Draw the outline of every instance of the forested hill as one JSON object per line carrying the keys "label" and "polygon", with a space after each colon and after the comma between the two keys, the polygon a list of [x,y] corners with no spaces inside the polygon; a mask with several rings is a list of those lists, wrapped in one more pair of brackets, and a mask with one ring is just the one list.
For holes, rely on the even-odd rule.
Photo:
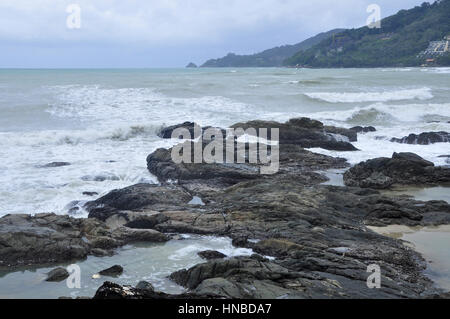
{"label": "forested hill", "polygon": [[327,32],[321,33],[300,43],[293,45],[287,45],[269,49],[259,53],[251,55],[238,55],[231,53],[222,58],[209,60],[201,66],[203,67],[273,67],[282,66],[284,61],[298,52],[309,48],[319,43],[323,40],[331,36],[344,30],[345,29],[337,29]]}
{"label": "forested hill", "polygon": [[[401,10],[396,14],[381,20],[381,29],[364,27],[344,31],[324,40],[308,49],[300,52],[285,61],[284,65],[291,66],[328,67],[380,67],[403,66],[416,66],[424,63],[424,58],[417,55],[429,46],[430,41],[438,41],[450,34],[450,0],[440,0],[432,4],[426,3],[409,10]],[[449,61],[449,52],[435,60],[445,66]]]}

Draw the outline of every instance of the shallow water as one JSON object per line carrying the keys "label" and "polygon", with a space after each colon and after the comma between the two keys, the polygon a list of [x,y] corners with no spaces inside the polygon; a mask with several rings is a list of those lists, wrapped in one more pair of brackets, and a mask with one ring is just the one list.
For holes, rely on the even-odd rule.
{"label": "shallow water", "polygon": [[387,227],[369,227],[377,232],[390,237],[407,241],[409,246],[420,252],[427,262],[427,268],[424,274],[434,281],[436,286],[447,291],[450,291],[450,255],[449,251],[450,239],[450,226],[430,227],[416,227],[398,226],[395,225]]}
{"label": "shallow water", "polygon": [[401,187],[396,187],[390,190],[381,191],[384,194],[393,196],[400,195],[406,195],[414,197],[416,200],[425,201],[438,200],[442,200],[450,203],[450,186],[421,187],[417,186],[403,186]]}
{"label": "shallow water", "polygon": [[343,178],[343,174],[345,173],[346,169],[331,169],[329,170],[318,172],[326,176],[329,180],[326,182],[322,183],[322,185],[342,186],[345,186]]}
{"label": "shallow water", "polygon": [[[205,236],[183,235],[184,240],[172,240],[163,244],[152,244],[130,245],[117,250],[117,254],[111,257],[96,257],[90,256],[86,260],[75,263],[81,268],[81,289],[69,289],[65,280],[59,283],[45,282],[46,274],[59,265],[44,266],[35,269],[19,270],[12,272],[0,271],[0,298],[24,298],[28,299],[37,298],[51,299],[64,296],[73,297],[87,296],[92,297],[104,281],[111,281],[125,285],[135,285],[142,280],[150,282],[157,290],[169,293],[180,293],[185,290],[167,278],[171,273],[182,269],[186,269],[205,261],[200,258],[196,253],[206,250],[216,250],[225,254],[229,257],[236,256],[247,256],[253,253],[251,249],[237,248],[233,247],[230,238]],[[103,277],[94,280],[92,276],[100,271],[117,264],[124,268],[124,272],[119,278]],[[64,267],[69,265],[60,265]]]}

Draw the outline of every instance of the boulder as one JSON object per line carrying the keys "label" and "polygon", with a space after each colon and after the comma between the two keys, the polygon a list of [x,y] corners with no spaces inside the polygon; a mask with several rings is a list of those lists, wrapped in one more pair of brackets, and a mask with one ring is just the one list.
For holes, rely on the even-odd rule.
{"label": "boulder", "polygon": [[358,133],[364,133],[375,132],[377,131],[375,127],[371,126],[365,127],[360,126],[356,126],[349,129],[352,131],[354,131]]}
{"label": "boulder", "polygon": [[115,265],[111,267],[103,270],[98,273],[103,276],[116,277],[120,276],[123,272],[124,270],[122,266],[118,265]]}
{"label": "boulder", "polygon": [[46,281],[51,282],[60,282],[66,279],[70,276],[69,272],[64,268],[60,267],[58,267],[49,272],[47,275]]}
{"label": "boulder", "polygon": [[[146,184],[138,184],[126,188],[112,191],[106,195],[94,201],[86,203],[85,209],[89,211],[89,217],[98,219],[103,221],[121,211],[127,211],[146,208],[160,209],[168,210],[171,208],[186,205],[191,201],[192,195],[180,187],[170,185],[162,187],[156,185]],[[139,221],[131,220],[137,223]]]}
{"label": "boulder", "polygon": [[136,289],[145,290],[149,291],[154,292],[154,288],[152,284],[146,281],[141,281],[136,285]]}
{"label": "boulder", "polygon": [[394,153],[392,158],[379,158],[366,161],[359,164],[348,170],[344,175],[344,181],[347,186],[355,186],[365,188],[385,189],[390,187],[395,184],[401,185],[422,184],[437,184],[450,182],[450,168],[440,167],[435,167],[433,163],[425,160],[416,154],[410,153]]}
{"label": "boulder", "polygon": [[218,259],[222,259],[227,257],[226,255],[220,252],[211,250],[206,250],[208,251],[203,251],[198,253],[198,255],[202,258],[207,260]]}

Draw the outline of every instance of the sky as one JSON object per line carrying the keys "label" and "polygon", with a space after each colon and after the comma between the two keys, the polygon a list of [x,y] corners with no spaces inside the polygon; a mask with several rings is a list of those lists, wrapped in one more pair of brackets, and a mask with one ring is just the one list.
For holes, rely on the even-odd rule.
{"label": "sky", "polygon": [[190,62],[201,64],[211,58],[221,57],[230,52],[238,54],[250,54],[280,45],[297,43],[319,33],[336,28],[353,28],[365,25],[370,14],[366,11],[370,4],[377,4],[381,10],[381,17],[389,16],[402,9],[408,9],[421,4],[424,0],[307,0],[107,0],[0,0],[0,68],[112,68],[183,67]]}

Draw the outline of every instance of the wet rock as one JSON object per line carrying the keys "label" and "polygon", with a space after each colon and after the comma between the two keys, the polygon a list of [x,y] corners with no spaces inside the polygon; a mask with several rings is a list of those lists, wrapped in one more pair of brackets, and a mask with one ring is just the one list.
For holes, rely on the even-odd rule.
{"label": "wet rock", "polygon": [[136,289],[145,290],[149,291],[154,292],[154,288],[152,284],[146,281],[141,281],[136,285]]}
{"label": "wet rock", "polygon": [[101,271],[98,273],[102,276],[116,277],[120,276],[123,272],[124,270],[122,266],[118,265],[115,265],[111,267]]}
{"label": "wet rock", "polygon": [[71,164],[72,163],[64,162],[54,162],[50,163],[40,166],[42,168],[54,168],[66,166],[70,166]]}
{"label": "wet rock", "polygon": [[179,300],[188,299],[213,299],[219,297],[215,294],[207,295],[201,295],[190,293],[175,295],[166,294],[161,292],[156,292],[149,289],[140,289],[129,286],[121,286],[117,284],[110,282],[105,282],[97,291],[93,299],[136,299],[134,300],[143,299],[181,299]]}
{"label": "wet rock", "polygon": [[89,211],[89,218],[96,218],[103,221],[121,211],[128,211],[147,208],[170,210],[171,208],[186,205],[192,200],[192,195],[180,187],[174,186],[168,186],[160,187],[156,185],[144,184],[138,184],[126,188],[112,191],[106,195],[94,201],[89,202],[85,205],[85,209]]}
{"label": "wet rock", "polygon": [[[178,184],[194,192],[198,191],[219,190],[236,184],[242,182],[263,178],[260,172],[261,165],[248,163],[236,164],[217,163],[211,164],[202,163],[198,164],[183,163],[177,164],[173,162],[171,154],[173,149],[158,149],[147,157],[147,167],[152,174],[156,175],[161,183],[166,183],[170,181],[174,181]],[[304,180],[305,184],[312,183],[312,184],[326,181],[321,175],[311,172],[314,170],[323,170],[333,168],[343,168],[348,166],[345,159],[327,156],[310,152],[297,145],[289,145],[285,144],[280,146],[279,153],[279,174],[296,174],[299,178]],[[186,142],[185,146],[189,146],[194,150],[196,143]],[[205,147],[205,143],[200,147]]]}
{"label": "wet rock", "polygon": [[96,254],[101,250],[109,253],[115,248],[134,242],[155,242],[168,241],[169,237],[155,230],[135,230],[123,227],[112,230],[104,223],[95,219],[78,219],[66,216],[51,214],[38,214],[34,216],[17,214],[0,217],[0,267],[10,267],[63,262],[83,259],[92,254]]}
{"label": "wet rock", "polygon": [[[172,280],[192,290],[193,294],[206,295],[214,293],[223,298],[418,298],[425,292],[433,292],[433,284],[421,273],[427,264],[420,255],[406,246],[400,241],[382,236],[368,229],[366,225],[377,226],[400,224],[412,226],[450,224],[450,204],[438,201],[424,202],[412,200],[406,197],[391,198],[369,189],[304,184],[297,175],[282,175],[239,183],[222,191],[202,193],[202,199],[208,204],[200,209],[159,211],[165,218],[153,228],[164,233],[212,234],[232,237],[234,246],[251,247],[262,256],[277,257],[274,261],[260,256],[230,258],[225,260],[215,259],[171,275]],[[376,262],[383,270],[382,289],[367,290],[367,266]],[[132,298],[152,298],[156,296],[129,289],[131,295],[125,294],[123,288],[101,289],[101,296],[128,296]],[[399,156],[422,162],[414,156],[405,154]]]}
{"label": "wet rock", "polygon": [[418,135],[414,134],[410,134],[409,136],[401,138],[395,138],[391,139],[391,142],[395,142],[405,144],[410,144],[427,145],[437,143],[443,143],[450,142],[450,133],[446,132],[426,132]]}
{"label": "wet rock", "polygon": [[167,127],[160,130],[157,135],[162,138],[167,139],[173,138],[172,137],[173,132],[177,129],[183,128],[188,130],[190,132],[192,140],[193,139],[197,138],[200,136],[195,136],[194,133],[194,129],[197,129],[200,133],[202,132],[202,128],[197,124],[193,122],[186,122],[184,123]]}
{"label": "wet rock", "polygon": [[95,175],[87,175],[80,178],[84,181],[86,181],[103,182],[104,181],[119,181],[120,179],[119,177],[111,173],[101,173],[103,174]]}
{"label": "wet rock", "polygon": [[286,123],[282,123],[266,121],[252,121],[244,123],[238,123],[233,125],[232,128],[242,128],[245,130],[252,128],[258,129],[263,128],[268,128],[268,137],[271,138],[270,132],[270,128],[279,128],[279,140],[280,144],[285,144],[298,145],[304,148],[323,148],[328,150],[347,151],[354,151],[358,150],[349,142],[357,140],[356,132],[342,128],[339,128],[326,126],[317,121],[305,118],[298,119],[292,119]]}
{"label": "wet rock", "polygon": [[222,259],[227,257],[226,255],[217,251],[207,250],[208,251],[203,251],[198,253],[198,255],[202,258],[207,260],[216,259]]}
{"label": "wet rock", "polygon": [[413,153],[394,153],[393,158],[379,158],[366,161],[359,164],[348,170],[344,175],[344,181],[347,186],[356,186],[364,188],[370,188],[381,189],[388,188],[395,184],[405,185],[418,184],[437,184],[450,182],[450,169],[443,167],[435,167],[434,164]]}
{"label": "wet rock", "polygon": [[375,127],[371,126],[365,127],[360,126],[356,126],[349,129],[358,133],[364,133],[375,132],[377,131]]}
{"label": "wet rock", "polygon": [[69,272],[64,268],[60,267],[58,267],[49,272],[47,275],[46,281],[51,282],[60,282],[66,279],[70,276]]}
{"label": "wet rock", "polygon": [[99,195],[97,192],[84,192],[81,194],[85,196],[89,196],[91,197]]}

